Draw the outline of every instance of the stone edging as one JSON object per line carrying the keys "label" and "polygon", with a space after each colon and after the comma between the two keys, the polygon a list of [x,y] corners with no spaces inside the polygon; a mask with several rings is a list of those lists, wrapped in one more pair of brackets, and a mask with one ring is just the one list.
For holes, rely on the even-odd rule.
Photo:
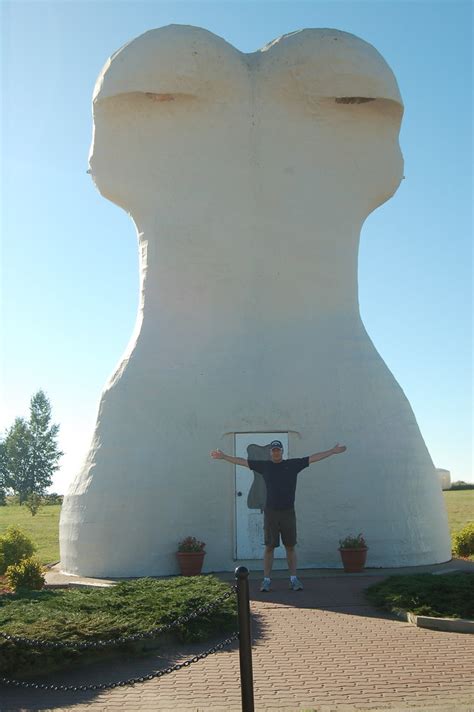
{"label": "stone edging", "polygon": [[417,615],[411,612],[400,609],[392,609],[392,613],[402,620],[418,627],[448,632],[474,634],[474,621],[465,619],[441,618]]}

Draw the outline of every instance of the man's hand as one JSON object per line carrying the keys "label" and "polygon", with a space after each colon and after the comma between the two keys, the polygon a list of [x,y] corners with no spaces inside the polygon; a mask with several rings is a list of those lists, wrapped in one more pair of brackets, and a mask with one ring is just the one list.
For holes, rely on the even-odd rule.
{"label": "man's hand", "polygon": [[216,450],[211,451],[210,455],[214,459],[220,460],[224,460],[233,464],[239,465],[245,467],[249,467],[247,459],[227,455],[217,448]]}
{"label": "man's hand", "polygon": [[213,459],[224,459],[225,455],[221,450],[217,449],[216,450],[212,450],[210,454]]}
{"label": "man's hand", "polygon": [[332,449],[327,451],[316,453],[310,456],[309,457],[309,463],[311,464],[332,456],[332,455],[339,454],[347,450],[346,446],[342,446],[337,443]]}

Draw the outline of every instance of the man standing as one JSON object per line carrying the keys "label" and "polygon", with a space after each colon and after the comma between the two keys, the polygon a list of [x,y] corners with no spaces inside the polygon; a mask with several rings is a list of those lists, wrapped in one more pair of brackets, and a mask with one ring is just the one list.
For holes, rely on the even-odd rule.
{"label": "man standing", "polygon": [[283,460],[283,446],[280,440],[275,440],[270,443],[270,460],[259,461],[230,456],[217,449],[211,452],[211,458],[216,459],[222,459],[237,465],[247,467],[263,476],[266,487],[266,501],[264,511],[264,534],[265,540],[264,563],[264,578],[260,589],[263,593],[270,591],[271,583],[270,577],[273,564],[274,550],[280,543],[280,534],[285,547],[290,577],[290,590],[302,590],[303,586],[296,575],[297,564],[295,548],[296,542],[296,521],[294,505],[297,476],[299,472],[313,463],[345,451],[347,447],[337,444],[330,450],[313,454],[306,457]]}

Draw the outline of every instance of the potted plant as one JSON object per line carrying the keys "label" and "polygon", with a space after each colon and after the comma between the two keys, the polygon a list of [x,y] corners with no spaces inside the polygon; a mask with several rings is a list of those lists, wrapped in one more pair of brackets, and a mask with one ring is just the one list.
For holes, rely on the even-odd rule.
{"label": "potted plant", "polygon": [[362,533],[361,533],[356,536],[347,536],[339,541],[340,546],[339,550],[344,568],[344,571],[350,573],[357,573],[362,572],[365,566],[368,548]]}
{"label": "potted plant", "polygon": [[188,536],[179,542],[177,556],[182,576],[190,576],[199,575],[202,569],[205,552],[205,543],[192,536]]}

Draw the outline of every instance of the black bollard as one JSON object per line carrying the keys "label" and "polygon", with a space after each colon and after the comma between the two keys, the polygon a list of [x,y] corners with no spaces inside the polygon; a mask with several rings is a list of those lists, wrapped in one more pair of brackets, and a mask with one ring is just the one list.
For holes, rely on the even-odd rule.
{"label": "black bollard", "polygon": [[252,661],[252,650],[248,579],[249,573],[248,568],[241,566],[235,569],[235,575],[237,582],[238,615],[239,627],[239,643],[241,688],[242,712],[254,712],[253,678]]}

